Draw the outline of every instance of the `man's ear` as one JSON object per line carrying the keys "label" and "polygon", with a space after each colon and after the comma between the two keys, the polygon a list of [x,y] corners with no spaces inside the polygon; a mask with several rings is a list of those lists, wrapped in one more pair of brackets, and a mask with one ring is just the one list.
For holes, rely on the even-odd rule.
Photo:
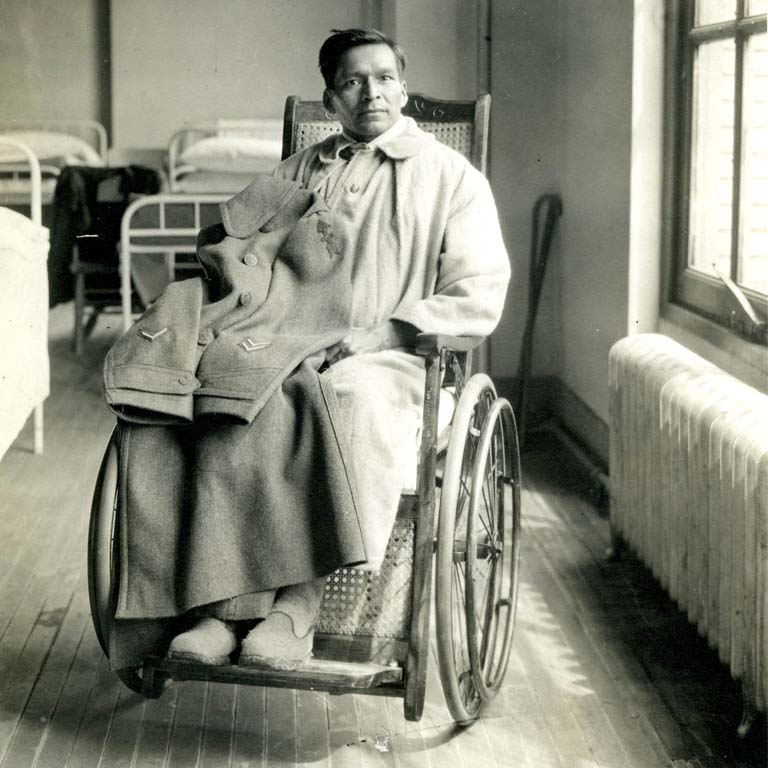
{"label": "man's ear", "polygon": [[326,111],[330,113],[336,113],[332,103],[330,91],[326,88],[323,93],[323,105]]}
{"label": "man's ear", "polygon": [[401,109],[405,106],[408,100],[407,85],[404,79],[401,83]]}

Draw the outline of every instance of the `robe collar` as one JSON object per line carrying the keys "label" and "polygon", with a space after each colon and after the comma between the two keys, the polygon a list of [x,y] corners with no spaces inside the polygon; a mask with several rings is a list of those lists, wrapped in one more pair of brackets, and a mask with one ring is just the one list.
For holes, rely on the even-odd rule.
{"label": "robe collar", "polygon": [[[402,115],[399,120],[386,131],[370,141],[368,145],[378,149],[391,159],[396,160],[404,160],[417,154],[427,145],[435,140],[434,135],[421,130],[413,119]],[[357,142],[343,133],[337,133],[325,139],[320,145],[318,155],[321,162],[326,163],[332,163],[336,161],[341,150]]]}

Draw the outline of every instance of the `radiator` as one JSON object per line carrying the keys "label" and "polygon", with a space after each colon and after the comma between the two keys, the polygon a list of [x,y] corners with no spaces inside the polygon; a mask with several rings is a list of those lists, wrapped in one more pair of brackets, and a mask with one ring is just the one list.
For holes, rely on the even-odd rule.
{"label": "radiator", "polygon": [[641,333],[618,341],[610,351],[610,460],[612,533],[638,555],[728,666],[734,678],[741,681],[747,710],[755,708],[765,712],[768,695],[768,397],[719,369],[666,336]]}

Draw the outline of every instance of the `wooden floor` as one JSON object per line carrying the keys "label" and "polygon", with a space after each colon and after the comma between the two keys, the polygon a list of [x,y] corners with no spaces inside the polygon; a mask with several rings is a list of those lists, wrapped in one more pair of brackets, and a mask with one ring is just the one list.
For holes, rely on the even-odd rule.
{"label": "wooden floor", "polygon": [[76,361],[69,345],[70,307],[58,307],[51,318],[52,392],[46,404],[45,454],[31,454],[32,436],[29,424],[0,463],[0,767],[68,768],[178,766],[448,766],[526,766],[533,768],[759,766],[766,766],[764,721],[745,742],[734,736],[740,715],[739,688],[639,563],[630,556],[611,564],[602,559],[608,540],[607,521],[590,505],[577,469],[555,445],[543,441],[525,456],[523,579],[512,663],[502,691],[473,726],[462,730],[451,725],[432,662],[425,715],[418,725],[403,721],[401,702],[373,697],[329,697],[324,694],[197,683],[172,684],[158,700],[146,701],[122,687],[103,659],[90,622],[84,566],[89,503],[98,463],[113,422],[100,396],[100,363],[119,323],[102,321],[82,360]]}

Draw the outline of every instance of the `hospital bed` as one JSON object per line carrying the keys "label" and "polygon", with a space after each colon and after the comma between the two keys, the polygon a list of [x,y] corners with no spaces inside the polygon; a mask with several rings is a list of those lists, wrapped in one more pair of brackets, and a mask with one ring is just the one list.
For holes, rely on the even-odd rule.
{"label": "hospital bed", "polygon": [[168,145],[165,167],[167,193],[147,200],[139,200],[127,210],[123,223],[121,274],[124,331],[130,327],[135,299],[130,293],[132,284],[146,307],[169,281],[192,274],[198,269],[194,255],[196,236],[201,227],[218,220],[218,204],[247,186],[257,173],[270,173],[280,161],[282,149],[282,120],[269,118],[239,119],[223,119],[187,124],[173,133]]}
{"label": "hospital bed", "polygon": [[[406,719],[419,720],[424,709],[434,570],[437,655],[440,677],[448,708],[456,723],[470,724],[500,688],[509,660],[516,612],[521,518],[521,473],[515,420],[509,402],[498,396],[492,381],[483,373],[473,373],[473,353],[483,339],[420,334],[416,352],[424,358],[426,374],[420,437],[413,454],[415,483],[402,491],[397,517],[380,573],[342,567],[327,579],[311,660],[290,672],[229,665],[214,667],[151,655],[139,666],[115,670],[124,684],[148,697],[159,697],[167,680],[205,680],[278,687],[402,697]],[[121,242],[126,327],[130,322],[130,261],[148,252],[192,247],[199,228],[219,220],[218,205],[227,195],[162,195],[136,200],[124,215]],[[120,539],[117,512],[121,488],[118,426],[107,447],[95,487],[89,531],[88,568],[92,620],[104,652],[108,655],[118,592]],[[475,102],[438,102],[411,94],[407,111],[422,127],[467,156],[477,168],[484,171],[490,97],[484,95]],[[290,97],[286,104],[283,155],[291,154],[339,129],[328,119],[321,104]]]}
{"label": "hospital bed", "polygon": [[[41,120],[37,121],[15,120],[0,122],[0,135],[21,142],[29,147],[39,162],[41,173],[41,203],[46,206],[52,202],[57,178],[64,166],[71,164],[102,166],[107,165],[107,136],[104,126],[93,120]],[[31,182],[28,167],[25,163],[3,161],[0,154],[0,205],[11,206],[22,206],[29,203]]]}
{"label": "hospital bed", "polygon": [[32,411],[33,415],[34,452],[41,453],[43,449],[43,402],[49,392],[49,360],[47,346],[48,324],[48,291],[46,265],[48,250],[48,232],[41,224],[41,174],[39,162],[31,148],[18,141],[0,135],[0,155],[11,157],[18,168],[22,169],[27,185],[27,197],[16,196],[17,204],[30,207],[30,218],[6,207],[0,207],[0,326],[2,330],[2,355],[0,359],[0,458],[15,439]]}
{"label": "hospital bed", "polygon": [[169,192],[175,193],[196,194],[219,193],[233,194],[244,188],[257,173],[270,173],[281,159],[282,139],[282,121],[278,118],[257,119],[223,119],[201,123],[191,123],[174,132],[169,142],[166,160]]}

